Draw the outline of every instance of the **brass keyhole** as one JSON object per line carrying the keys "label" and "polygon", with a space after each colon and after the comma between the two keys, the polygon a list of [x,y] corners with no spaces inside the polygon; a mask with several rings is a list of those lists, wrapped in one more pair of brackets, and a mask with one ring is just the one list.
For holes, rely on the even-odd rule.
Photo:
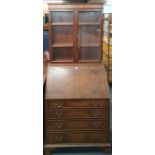
{"label": "brass keyhole", "polygon": [[94,107],[98,107],[98,102],[91,102],[91,106]]}
{"label": "brass keyhole", "polygon": [[61,122],[57,123],[56,124],[56,128],[60,129],[61,128],[63,127],[63,123],[59,123]]}
{"label": "brass keyhole", "polygon": [[93,117],[96,117],[100,114],[96,111],[92,111],[88,113],[90,114],[89,115]]}
{"label": "brass keyhole", "polygon": [[58,142],[62,142],[64,138],[62,135],[60,135],[56,136],[57,143]]}
{"label": "brass keyhole", "polygon": [[58,102],[57,104],[56,102],[56,107],[58,108],[62,108],[63,107],[63,103],[62,102]]}
{"label": "brass keyhole", "polygon": [[94,128],[98,128],[100,125],[100,123],[98,122],[92,122],[92,127]]}
{"label": "brass keyhole", "polygon": [[62,112],[64,111],[56,111],[56,113],[55,113],[57,117],[62,117],[64,113]]}

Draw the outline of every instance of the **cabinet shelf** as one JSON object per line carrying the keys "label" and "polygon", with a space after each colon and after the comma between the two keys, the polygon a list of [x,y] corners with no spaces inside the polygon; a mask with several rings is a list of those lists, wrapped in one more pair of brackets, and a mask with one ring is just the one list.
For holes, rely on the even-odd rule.
{"label": "cabinet shelf", "polygon": [[53,44],[52,47],[73,47],[73,43],[59,43],[57,44]]}
{"label": "cabinet shelf", "polygon": [[100,47],[100,44],[96,43],[97,44],[93,44],[89,43],[91,44],[82,44],[78,46],[81,47]]}
{"label": "cabinet shelf", "polygon": [[53,23],[50,25],[55,26],[62,26],[69,25],[73,25],[73,23]]}
{"label": "cabinet shelf", "polygon": [[112,35],[112,31],[109,32],[105,31],[103,32],[108,33],[111,35]]}
{"label": "cabinet shelf", "polygon": [[59,59],[57,60],[52,60],[52,62],[61,62],[59,63],[64,62],[73,62],[73,60],[71,59]]}
{"label": "cabinet shelf", "polygon": [[78,61],[79,62],[84,62],[82,63],[87,62],[85,63],[94,62],[99,62],[99,60],[98,59],[94,60],[90,59],[83,59]]}
{"label": "cabinet shelf", "polygon": [[103,54],[108,57],[110,58],[112,58],[112,53],[109,53],[109,57],[108,54],[108,53],[104,51],[104,53]]}
{"label": "cabinet shelf", "polygon": [[89,25],[93,25],[91,26],[96,25],[100,25],[100,23],[79,23],[80,26],[84,26],[87,25],[85,26]]}
{"label": "cabinet shelf", "polygon": [[109,44],[107,43],[109,42],[107,42],[103,40],[103,43],[107,44],[109,46],[111,46],[113,45],[109,43]]}

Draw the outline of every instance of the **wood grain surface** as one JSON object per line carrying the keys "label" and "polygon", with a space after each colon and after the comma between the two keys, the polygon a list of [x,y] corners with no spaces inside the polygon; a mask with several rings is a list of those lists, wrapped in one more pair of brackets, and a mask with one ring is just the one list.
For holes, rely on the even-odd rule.
{"label": "wood grain surface", "polygon": [[109,90],[107,82],[106,72],[103,64],[83,65],[85,64],[72,64],[74,65],[68,64],[69,65],[64,64],[62,65],[50,65],[49,64],[47,73],[46,90],[46,97],[45,95],[46,100],[49,99],[104,99],[109,98]]}

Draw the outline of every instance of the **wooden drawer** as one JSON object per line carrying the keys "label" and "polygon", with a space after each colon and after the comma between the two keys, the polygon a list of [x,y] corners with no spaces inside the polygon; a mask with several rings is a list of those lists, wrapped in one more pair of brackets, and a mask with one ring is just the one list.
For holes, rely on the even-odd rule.
{"label": "wooden drawer", "polygon": [[98,110],[94,109],[92,110],[84,109],[58,109],[54,110],[46,110],[45,113],[45,118],[50,118],[48,119],[53,118],[57,119],[60,118],[99,118],[108,117],[109,113],[108,109],[96,109]]}
{"label": "wooden drawer", "polygon": [[54,130],[72,129],[76,130],[83,129],[89,129],[87,130],[96,129],[108,129],[109,125],[108,119],[98,120],[99,119],[94,120],[96,119],[91,120],[93,119],[83,119],[79,120],[58,120],[60,121],[56,120],[45,120],[45,131]]}
{"label": "wooden drawer", "polygon": [[108,142],[109,139],[108,138],[109,132],[107,131],[101,131],[99,132],[52,132],[54,133],[50,132],[46,132],[45,135],[45,143],[48,144],[66,143],[99,143]]}
{"label": "wooden drawer", "polygon": [[92,108],[108,108],[109,106],[109,100],[107,99],[103,100],[46,100],[45,109],[50,109],[48,110],[55,108],[79,108],[77,107],[81,108],[85,108],[83,107],[89,108],[87,107]]}

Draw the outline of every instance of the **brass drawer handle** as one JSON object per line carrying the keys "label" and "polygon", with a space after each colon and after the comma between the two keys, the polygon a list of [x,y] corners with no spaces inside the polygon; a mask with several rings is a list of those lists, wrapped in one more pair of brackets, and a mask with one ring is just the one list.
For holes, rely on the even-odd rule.
{"label": "brass drawer handle", "polygon": [[98,139],[99,137],[99,136],[95,134],[96,135],[93,135],[89,138],[92,140]]}
{"label": "brass drawer handle", "polygon": [[64,113],[63,111],[56,111],[56,113],[55,113],[57,117],[61,117],[65,114]]}
{"label": "brass drawer handle", "polygon": [[91,102],[90,105],[91,107],[96,108],[102,106],[100,107],[104,108],[104,102],[101,103],[97,102]]}
{"label": "brass drawer handle", "polygon": [[90,105],[92,107],[98,107],[99,106],[98,102],[91,102]]}
{"label": "brass drawer handle", "polygon": [[62,102],[58,102],[57,104],[56,102],[56,107],[58,108],[62,108],[63,107],[63,103]]}
{"label": "brass drawer handle", "polygon": [[63,123],[59,123],[61,122],[57,123],[56,124],[56,128],[61,129],[63,127]]}
{"label": "brass drawer handle", "polygon": [[100,126],[100,122],[92,122],[92,124],[91,124],[93,128],[98,128]]}
{"label": "brass drawer handle", "polygon": [[90,111],[89,114],[90,116],[95,117],[99,116],[99,113],[96,111]]}
{"label": "brass drawer handle", "polygon": [[91,141],[96,140],[102,140],[102,139],[101,135],[94,134],[96,135],[92,135],[90,138]]}
{"label": "brass drawer handle", "polygon": [[57,143],[58,142],[62,142],[64,138],[62,135],[60,135],[56,136]]}

